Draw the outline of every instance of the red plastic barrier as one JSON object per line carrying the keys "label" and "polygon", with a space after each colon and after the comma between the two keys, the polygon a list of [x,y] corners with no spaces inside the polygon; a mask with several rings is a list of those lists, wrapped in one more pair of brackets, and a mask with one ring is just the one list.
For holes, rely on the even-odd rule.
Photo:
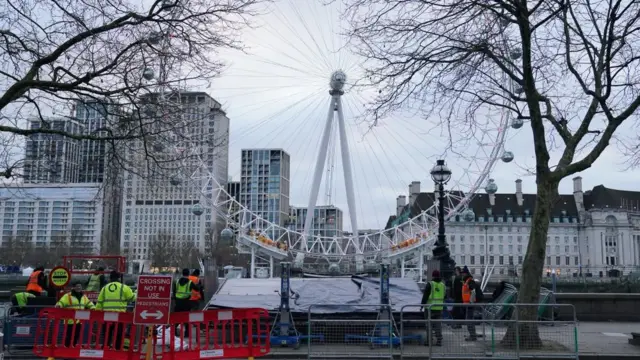
{"label": "red plastic barrier", "polygon": [[[265,356],[270,352],[268,312],[264,309],[251,308],[249,309],[217,310],[198,312],[172,313],[170,319],[170,325],[152,328],[153,359],[171,360],[176,359],[185,360],[217,358],[248,358]],[[147,343],[149,327],[141,325],[133,325],[133,313],[123,313],[49,308],[40,312],[33,351],[36,356],[71,359],[76,358],[107,359],[119,360],[130,359],[144,359],[149,347]],[[69,319],[77,320],[70,323]]]}

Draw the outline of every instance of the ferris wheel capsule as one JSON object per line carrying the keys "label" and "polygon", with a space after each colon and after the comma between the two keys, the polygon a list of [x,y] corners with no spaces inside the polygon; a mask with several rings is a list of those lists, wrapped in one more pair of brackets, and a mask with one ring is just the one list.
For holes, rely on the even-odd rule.
{"label": "ferris wheel capsule", "polygon": [[153,69],[149,68],[145,68],[143,72],[143,78],[147,80],[151,80],[155,77],[155,73],[154,73]]}
{"label": "ferris wheel capsule", "polygon": [[489,194],[494,194],[497,192],[498,188],[497,184],[496,184],[494,179],[490,179],[489,178],[488,183],[485,188],[486,193]]}
{"label": "ferris wheel capsule", "polygon": [[335,274],[339,273],[340,271],[339,265],[336,263],[331,263],[329,267],[329,271],[330,273]]}
{"label": "ferris wheel capsule", "polygon": [[181,184],[181,180],[180,179],[176,177],[172,177],[170,180],[170,184],[174,186],[177,186]]}
{"label": "ferris wheel capsule", "polygon": [[196,216],[200,216],[202,215],[204,211],[201,205],[200,204],[196,204],[192,207],[191,212]]}
{"label": "ferris wheel capsule", "polygon": [[220,238],[224,246],[225,245],[229,245],[232,243],[234,235],[234,231],[229,228],[226,228],[221,231]]}
{"label": "ferris wheel capsule", "polygon": [[514,156],[513,152],[509,151],[505,151],[502,155],[501,158],[503,162],[507,163],[511,162],[514,158]]}
{"label": "ferris wheel capsule", "polygon": [[161,41],[163,37],[162,33],[158,32],[151,32],[148,38],[148,42],[153,45],[158,45]]}
{"label": "ferris wheel capsule", "polygon": [[463,212],[462,216],[464,221],[470,222],[475,220],[475,214],[472,209],[467,209]]}
{"label": "ferris wheel capsule", "polygon": [[153,150],[157,152],[160,152],[164,150],[164,148],[163,144],[159,142],[155,142],[153,145]]}
{"label": "ferris wheel capsule", "polygon": [[524,124],[524,120],[519,118],[514,118],[511,123],[511,127],[514,129],[518,129],[522,127]]}
{"label": "ferris wheel capsule", "polygon": [[163,0],[162,3],[162,8],[165,8],[173,6],[177,4],[177,1],[175,0]]}
{"label": "ferris wheel capsule", "polygon": [[516,60],[520,58],[522,56],[522,52],[518,49],[515,49],[510,52],[510,56],[512,60]]}

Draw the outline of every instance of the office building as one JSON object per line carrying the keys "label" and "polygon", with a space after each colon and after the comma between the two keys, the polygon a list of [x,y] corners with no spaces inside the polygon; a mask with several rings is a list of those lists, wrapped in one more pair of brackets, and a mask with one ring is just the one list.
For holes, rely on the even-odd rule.
{"label": "office building", "polygon": [[[48,183],[78,183],[82,160],[80,154],[81,145],[80,141],[60,135],[39,133],[27,136],[26,143],[24,169],[23,179],[25,183],[43,184]],[[82,134],[85,130],[85,126],[79,121],[69,118],[48,118],[29,120],[30,130],[44,128],[61,131],[71,134]]]}
{"label": "office building", "polygon": [[[575,177],[574,182],[574,194],[560,194],[552,209],[546,249],[544,272],[548,274],[553,272],[563,276],[607,276],[612,270],[627,273],[640,266],[640,192],[609,189],[601,185],[583,193],[581,177]],[[474,274],[481,274],[487,266],[495,266],[494,274],[501,276],[516,276],[521,273],[523,260],[527,250],[533,211],[535,206],[536,194],[526,194],[522,192],[522,181],[517,179],[513,193],[477,194],[469,204],[475,218],[468,222],[461,213],[446,223],[446,231],[451,253],[458,265],[467,265]],[[410,189],[409,200],[403,194],[397,198],[397,214],[389,218],[387,228],[399,225],[434,205],[434,194],[417,192]]]}
{"label": "office building", "polygon": [[[314,210],[314,214],[310,232],[311,236],[319,236],[327,238],[335,238],[342,242],[343,228],[343,214],[342,210],[332,205],[317,206]],[[290,220],[287,227],[292,230],[303,233],[308,209],[305,207],[296,207],[292,206],[290,209]],[[337,253],[335,248],[329,249],[330,241],[324,244],[324,249],[310,249],[311,251],[329,253]],[[308,245],[311,245],[311,240]]]}
{"label": "office building", "polygon": [[288,153],[281,149],[243,149],[241,155],[241,173],[239,202],[253,213],[266,221],[258,221],[251,225],[255,229],[266,228],[268,223],[274,223],[284,227],[289,218],[290,169],[290,158]]}
{"label": "office building", "polygon": [[72,247],[70,251],[76,254],[96,254],[100,252],[101,234],[118,231],[112,228],[103,228],[103,213],[111,211],[109,203],[103,201],[103,191],[99,184],[91,183],[77,184],[22,184],[18,186],[6,186],[0,189],[0,216],[3,222],[3,228],[1,245],[4,251],[16,252],[11,247],[18,243],[30,243],[36,254],[24,254],[25,258],[16,260],[28,265],[34,266],[35,262],[43,260],[38,255],[49,256],[48,249],[58,247],[62,244],[66,244]]}
{"label": "office building", "polygon": [[[81,140],[79,149],[80,153],[80,169],[78,182],[89,183],[95,182],[102,183],[107,176],[118,176],[114,172],[118,169],[109,162],[113,159],[113,155],[108,153],[111,149],[109,143],[102,141]],[[120,116],[118,107],[107,100],[103,101],[87,100],[82,101],[77,101],[74,107],[74,119],[83,125],[83,129],[86,134],[93,134],[97,136],[107,136],[106,131],[99,132],[98,130],[112,125]]]}
{"label": "office building", "polygon": [[[214,184],[210,181],[211,177],[222,186],[226,186],[227,180],[229,120],[218,102],[204,92],[182,92],[180,96],[180,113],[171,114],[188,125],[186,129],[175,129],[183,132],[160,147],[153,148],[159,157],[185,147],[194,155],[179,159],[173,168],[180,172],[173,174],[162,173],[163,177],[145,177],[129,172],[124,174],[124,193],[122,217],[121,247],[132,263],[149,268],[151,258],[150,247],[152,242],[160,237],[169,237],[173,244],[193,247],[196,251],[204,252],[206,235],[211,233],[218,234],[224,225],[218,213],[212,212],[206,201],[215,198],[219,194],[213,194]],[[194,207],[201,207],[202,215],[194,214]],[[189,143],[180,143],[181,139],[189,141]],[[153,101],[148,98],[141,102]]]}

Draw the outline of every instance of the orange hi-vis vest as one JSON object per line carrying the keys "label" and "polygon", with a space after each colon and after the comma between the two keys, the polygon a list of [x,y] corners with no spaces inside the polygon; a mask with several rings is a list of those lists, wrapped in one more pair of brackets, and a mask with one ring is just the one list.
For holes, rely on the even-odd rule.
{"label": "orange hi-vis vest", "polygon": [[471,302],[471,298],[472,292],[470,287],[469,284],[471,281],[475,281],[471,278],[470,278],[463,284],[462,289],[462,297],[463,303],[469,303]]}
{"label": "orange hi-vis vest", "polygon": [[[201,300],[201,295],[199,290],[195,290],[195,288],[192,292],[190,299],[191,300],[197,301]],[[199,282],[199,277],[197,277],[192,275],[187,278],[190,280],[190,281],[197,285]]]}
{"label": "orange hi-vis vest", "polygon": [[38,270],[39,271],[35,271],[30,275],[28,283],[26,289],[26,291],[33,291],[41,293],[44,289],[40,286],[38,282],[38,278],[42,271]]}

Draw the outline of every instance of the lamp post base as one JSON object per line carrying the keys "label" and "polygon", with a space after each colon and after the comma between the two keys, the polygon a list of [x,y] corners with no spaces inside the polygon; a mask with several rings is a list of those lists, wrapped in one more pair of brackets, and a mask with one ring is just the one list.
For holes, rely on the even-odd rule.
{"label": "lamp post base", "polygon": [[451,258],[450,252],[448,246],[445,244],[438,244],[432,249],[434,259],[439,260],[440,264],[440,271],[441,277],[444,281],[447,286],[451,286],[450,282],[454,274],[455,267],[456,265],[455,260]]}

